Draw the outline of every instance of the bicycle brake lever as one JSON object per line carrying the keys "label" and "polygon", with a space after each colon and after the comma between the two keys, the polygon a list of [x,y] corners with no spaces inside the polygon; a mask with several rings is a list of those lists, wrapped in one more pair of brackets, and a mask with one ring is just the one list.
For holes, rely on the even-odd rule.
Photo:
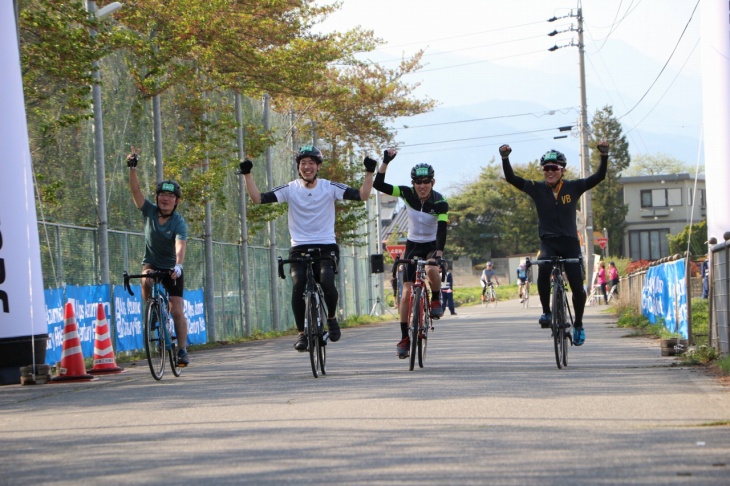
{"label": "bicycle brake lever", "polygon": [[280,278],[285,280],[286,278],[283,269],[283,261],[281,257],[278,257],[278,273]]}

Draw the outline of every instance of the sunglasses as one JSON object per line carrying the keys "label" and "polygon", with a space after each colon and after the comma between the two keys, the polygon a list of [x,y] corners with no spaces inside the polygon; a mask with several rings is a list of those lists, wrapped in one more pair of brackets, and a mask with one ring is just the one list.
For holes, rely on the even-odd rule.
{"label": "sunglasses", "polygon": [[558,165],[546,165],[542,167],[543,172],[553,171],[552,172],[558,171],[563,167],[561,167]]}
{"label": "sunglasses", "polygon": [[411,181],[415,184],[421,185],[425,184],[429,184],[434,180],[431,178],[422,178],[418,179],[415,179]]}

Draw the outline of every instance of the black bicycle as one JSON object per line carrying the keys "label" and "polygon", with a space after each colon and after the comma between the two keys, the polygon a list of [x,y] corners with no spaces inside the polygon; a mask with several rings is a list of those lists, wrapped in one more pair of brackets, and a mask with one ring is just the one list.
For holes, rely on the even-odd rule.
{"label": "black bicycle", "polygon": [[283,268],[284,264],[300,263],[306,265],[306,288],[303,296],[305,303],[304,333],[307,337],[310,360],[313,374],[316,379],[319,374],[326,375],[326,346],[328,339],[328,333],[325,327],[327,316],[324,303],[324,295],[321,287],[314,278],[313,264],[318,261],[332,261],[335,275],[337,271],[337,260],[334,252],[326,256],[320,256],[320,249],[309,249],[305,252],[301,252],[299,257],[287,259],[278,258],[278,272],[281,279],[286,279]]}
{"label": "black bicycle", "polygon": [[178,364],[177,351],[177,339],[174,329],[174,323],[169,310],[169,296],[161,281],[170,275],[169,271],[156,271],[144,274],[130,275],[125,270],[123,274],[124,280],[124,288],[133,296],[133,292],[130,285],[130,279],[137,278],[153,278],[152,293],[146,304],[144,318],[144,342],[147,359],[152,376],[159,381],[163,377],[165,365],[165,352],[167,352],[172,372],[177,378],[182,374],[182,367]]}
{"label": "black bicycle", "polygon": [[[573,327],[573,318],[568,300],[566,287],[563,275],[563,266],[567,263],[578,263],[582,266],[583,258],[566,258],[554,256],[549,259],[545,259],[532,261],[532,264],[545,265],[551,264],[552,268],[551,272],[552,290],[551,301],[552,315],[551,328],[554,345],[557,366],[560,370],[564,366],[568,366],[568,350],[570,345],[572,345],[572,338],[570,332]],[[528,261],[527,265],[531,265]]]}
{"label": "black bicycle", "polygon": [[398,264],[412,264],[416,266],[415,281],[411,287],[411,292],[409,296],[409,312],[411,316],[409,329],[410,351],[409,369],[413,372],[415,365],[415,359],[417,354],[419,367],[423,369],[425,362],[429,331],[434,331],[433,320],[430,315],[430,301],[427,281],[426,266],[441,266],[441,281],[445,281],[446,271],[442,262],[433,262],[416,258],[411,259],[395,259],[392,272],[395,276]]}

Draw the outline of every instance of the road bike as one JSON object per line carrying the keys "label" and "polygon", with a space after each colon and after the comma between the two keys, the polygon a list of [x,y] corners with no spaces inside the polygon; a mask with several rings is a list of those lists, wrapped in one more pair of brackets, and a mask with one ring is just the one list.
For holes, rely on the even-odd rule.
{"label": "road bike", "polygon": [[555,256],[548,259],[537,260],[532,262],[541,265],[552,265],[551,276],[552,283],[551,298],[552,320],[550,325],[554,342],[554,346],[556,361],[558,369],[568,365],[568,350],[570,345],[572,345],[572,338],[570,332],[573,326],[573,317],[568,300],[566,286],[563,276],[563,266],[567,263],[571,264],[576,263],[580,264],[582,269],[582,258],[564,258]]}
{"label": "road bike", "polygon": [[313,375],[316,379],[320,375],[326,375],[326,347],[329,335],[325,327],[327,316],[324,301],[324,293],[319,283],[315,280],[313,266],[315,262],[324,261],[332,261],[335,275],[337,271],[337,260],[334,252],[322,257],[319,249],[309,249],[299,253],[298,257],[286,259],[278,258],[278,274],[281,279],[286,279],[283,268],[285,264],[304,264],[306,268],[306,285],[303,297],[305,301],[304,333],[307,338],[308,348]]}
{"label": "road bike", "polygon": [[524,308],[529,308],[530,289],[531,285],[529,281],[527,281],[523,284],[522,297],[521,303]]}
{"label": "road bike", "polygon": [[498,302],[495,287],[493,282],[489,282],[483,290],[482,300],[482,304],[485,308],[488,306],[494,308],[496,307]]}
{"label": "road bike", "polygon": [[152,376],[158,381],[162,379],[165,367],[165,354],[167,354],[173,375],[179,377],[183,371],[178,362],[177,351],[177,339],[174,328],[174,324],[169,307],[169,296],[162,283],[163,279],[170,276],[170,271],[156,271],[142,274],[130,275],[125,270],[123,274],[124,280],[124,289],[128,291],[130,295],[134,296],[130,283],[130,279],[137,278],[153,278],[152,292],[150,297],[146,302],[143,327],[145,351]]}
{"label": "road bike", "polygon": [[426,266],[436,266],[441,267],[442,283],[445,279],[446,271],[442,262],[434,262],[417,258],[410,259],[397,259],[393,265],[393,273],[395,273],[398,264],[411,264],[416,266],[415,280],[411,287],[411,293],[409,297],[409,308],[410,322],[409,326],[410,352],[409,368],[412,372],[415,367],[415,360],[417,355],[419,367],[423,368],[425,364],[428,339],[428,333],[434,330],[433,319],[430,314],[430,296],[427,282]]}

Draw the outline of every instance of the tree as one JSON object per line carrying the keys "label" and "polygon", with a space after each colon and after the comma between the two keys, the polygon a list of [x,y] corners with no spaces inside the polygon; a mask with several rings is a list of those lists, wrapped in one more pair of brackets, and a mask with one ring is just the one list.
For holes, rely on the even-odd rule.
{"label": "tree", "polygon": [[708,250],[706,242],[708,238],[707,227],[707,221],[703,220],[694,224],[686,226],[681,232],[676,235],[667,235],[671,254],[682,254],[689,250],[693,257],[696,258],[706,255]]}
{"label": "tree", "polygon": [[[694,173],[695,169],[694,166],[685,163],[680,160],[663,153],[658,153],[654,154],[644,154],[634,157],[631,161],[631,165],[622,172],[622,176],[633,176],[656,175],[687,173]],[[703,168],[699,171],[703,173]]]}
{"label": "tree", "polygon": [[623,191],[620,181],[620,175],[629,165],[631,160],[628,151],[628,143],[618,120],[614,117],[612,107],[606,106],[594,114],[592,122],[590,137],[590,144],[592,148],[590,162],[593,172],[597,171],[600,160],[600,154],[595,148],[597,143],[604,139],[610,142],[610,154],[606,179],[591,191],[594,221],[594,229],[600,230],[606,227],[610,241],[618,243],[610,246],[618,254],[622,253],[623,238],[627,226],[625,219],[629,207],[623,202]]}

